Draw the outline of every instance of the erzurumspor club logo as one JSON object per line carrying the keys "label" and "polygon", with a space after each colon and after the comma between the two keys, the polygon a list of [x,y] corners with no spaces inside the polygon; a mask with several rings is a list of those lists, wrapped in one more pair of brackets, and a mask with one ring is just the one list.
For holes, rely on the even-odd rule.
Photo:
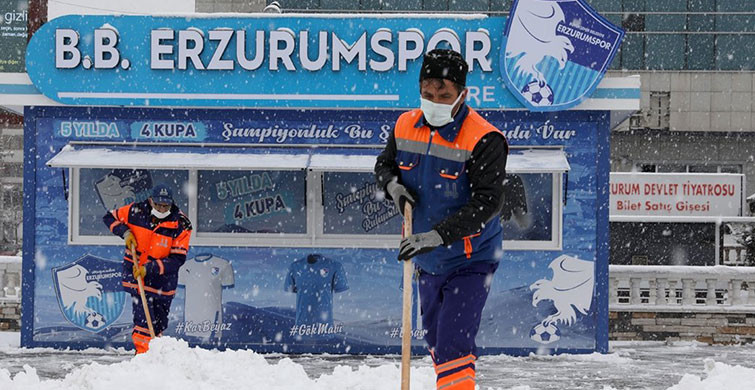
{"label": "erzurumspor club logo", "polygon": [[52,269],[53,284],[62,313],[67,320],[79,328],[96,333],[106,328],[118,319],[123,311],[126,300],[126,295],[121,286],[121,263],[107,260],[90,255],[85,256],[69,264]]}
{"label": "erzurumspor club logo", "polygon": [[604,75],[605,71],[619,48],[624,32],[603,18],[582,0],[517,0],[512,8],[506,29],[506,41],[501,51],[501,71],[505,85],[518,100],[532,111],[551,111],[564,110],[575,106],[591,95]]}
{"label": "erzurumspor club logo", "polygon": [[549,266],[553,273],[552,280],[541,279],[530,285],[530,290],[534,291],[532,301],[532,306],[537,306],[540,301],[551,300],[556,311],[548,316],[532,328],[530,335],[531,339],[542,344],[547,344],[557,341],[561,335],[558,324],[570,326],[577,320],[577,312],[584,316],[590,311],[594,287],[594,263],[566,255],[562,255],[553,260]]}

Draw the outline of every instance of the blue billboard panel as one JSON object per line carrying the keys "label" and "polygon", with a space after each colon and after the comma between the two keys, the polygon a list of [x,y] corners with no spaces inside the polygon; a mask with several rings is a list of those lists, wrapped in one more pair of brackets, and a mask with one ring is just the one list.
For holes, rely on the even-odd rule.
{"label": "blue billboard panel", "polygon": [[[140,199],[160,180],[175,185],[176,202],[192,219],[195,230],[185,264],[179,270],[179,285],[164,335],[184,338],[193,344],[208,347],[252,348],[258,351],[357,353],[397,353],[400,349],[402,264],[396,260],[401,218],[376,189],[371,173],[338,166],[338,172],[316,170],[217,168],[160,169],[160,154],[182,152],[199,160],[223,153],[242,153],[305,156],[331,149],[327,143],[302,148],[299,137],[286,138],[281,147],[259,146],[260,138],[248,139],[248,146],[215,144],[199,148],[192,140],[168,142],[133,141],[132,124],[170,120],[203,127],[205,139],[222,139],[224,128],[219,122],[268,128],[284,122],[293,128],[335,128],[347,122],[366,128],[392,127],[397,111],[318,111],[278,110],[267,118],[262,111],[38,107],[25,111],[25,188],[29,188],[24,203],[24,310],[22,343],[29,347],[131,346],[132,314],[128,300],[121,301],[117,281],[124,250],[121,240],[112,236],[101,219],[109,207]],[[477,341],[481,353],[527,354],[544,348],[558,352],[588,352],[607,349],[607,235],[607,205],[608,161],[606,147],[609,132],[607,114],[596,112],[545,113],[482,111],[482,115],[505,133],[512,148],[546,147],[565,152],[570,172],[510,172],[504,215],[490,223],[504,223],[504,257],[493,280]],[[73,144],[77,147],[133,149],[153,153],[155,169],[132,170],[126,160],[122,167],[103,169],[99,160],[75,160],[77,168],[48,167],[47,162]],[[340,151],[373,156],[385,142],[379,131],[366,138],[338,141]],[[65,132],[65,122],[112,124],[107,142],[101,132]],[[413,323],[414,349],[425,354],[422,326],[415,301]],[[544,248],[542,243],[562,236],[561,246]],[[70,291],[77,288],[85,293],[71,297]],[[78,223],[82,235],[70,234]]]}
{"label": "blue billboard panel", "polygon": [[[513,8],[516,18],[496,16],[474,15],[372,15],[338,16],[338,23],[329,15],[254,15],[226,17],[206,16],[63,16],[46,23],[33,35],[26,53],[26,66],[33,84],[45,97],[70,105],[332,108],[412,108],[419,103],[417,76],[424,53],[437,48],[450,48],[462,54],[469,65],[469,101],[481,108],[500,109],[562,110],[573,107],[592,94],[619,46],[622,33],[580,1],[550,1],[520,0]],[[151,139],[181,137],[189,141],[200,139],[210,130],[199,125],[170,119],[154,123],[137,123],[127,129],[135,136]],[[638,88],[611,88],[611,99],[640,98]],[[536,99],[534,88],[542,85],[540,93],[551,93]],[[547,18],[537,18],[541,14],[552,15]],[[102,125],[96,131],[109,131]],[[503,34],[507,26],[509,39]]]}

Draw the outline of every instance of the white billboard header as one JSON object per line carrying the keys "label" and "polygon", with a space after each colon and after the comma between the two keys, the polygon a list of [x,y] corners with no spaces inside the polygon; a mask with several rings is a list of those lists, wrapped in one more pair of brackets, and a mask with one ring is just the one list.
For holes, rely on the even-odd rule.
{"label": "white billboard header", "polygon": [[612,172],[610,176],[610,215],[668,216],[672,217],[683,216],[695,217],[702,216],[742,216],[743,206],[744,174],[672,173],[634,173]]}

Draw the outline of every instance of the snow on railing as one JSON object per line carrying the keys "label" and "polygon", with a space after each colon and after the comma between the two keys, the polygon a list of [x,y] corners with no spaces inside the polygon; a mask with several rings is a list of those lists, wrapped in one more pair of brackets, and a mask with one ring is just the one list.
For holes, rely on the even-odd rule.
{"label": "snow on railing", "polygon": [[21,302],[21,257],[11,256],[0,256],[0,301],[4,301]]}
{"label": "snow on railing", "polygon": [[653,266],[609,265],[609,306],[612,311],[721,311],[755,312],[755,267],[705,266]]}

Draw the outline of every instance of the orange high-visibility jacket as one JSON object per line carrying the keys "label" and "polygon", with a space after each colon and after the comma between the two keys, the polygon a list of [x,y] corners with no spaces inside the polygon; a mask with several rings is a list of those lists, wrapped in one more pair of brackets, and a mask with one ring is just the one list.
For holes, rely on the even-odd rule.
{"label": "orange high-visibility jacket", "polygon": [[[145,266],[147,270],[147,274],[144,279],[146,293],[159,296],[172,297],[175,293],[177,283],[179,267],[184,264],[189,245],[192,228],[190,220],[173,204],[170,215],[161,221],[151,215],[151,207],[147,201],[133,203],[108,212],[103,218],[104,222],[114,234],[123,237],[126,231],[130,230],[136,239],[137,243],[136,253],[139,263]],[[133,260],[130,248],[126,248],[123,265],[123,272],[122,283],[125,290],[133,294],[138,294],[137,282],[132,275]]]}

